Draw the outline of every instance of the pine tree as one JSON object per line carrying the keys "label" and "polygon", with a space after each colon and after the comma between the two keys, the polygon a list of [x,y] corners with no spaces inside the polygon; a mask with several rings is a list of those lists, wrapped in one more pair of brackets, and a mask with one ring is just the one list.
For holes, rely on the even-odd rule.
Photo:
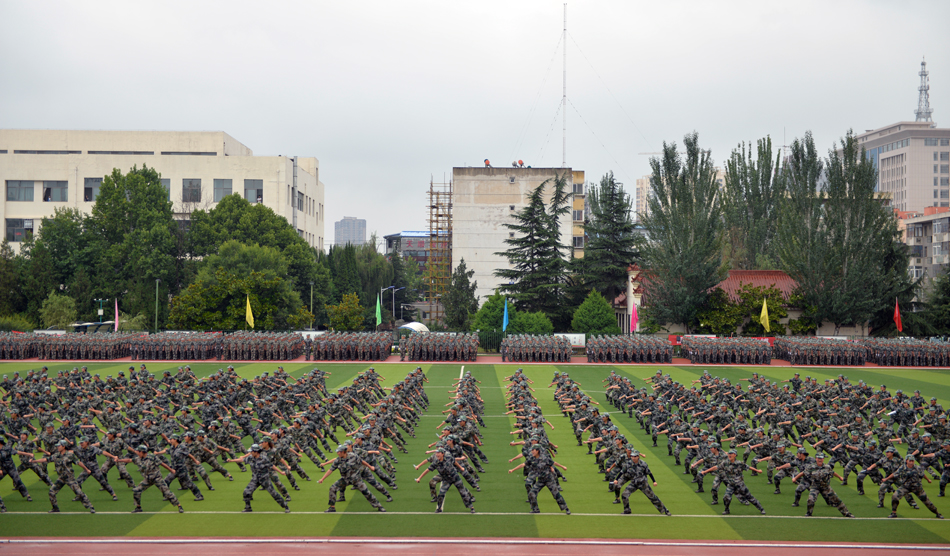
{"label": "pine tree", "polygon": [[445,309],[445,324],[451,330],[468,330],[470,317],[478,311],[478,304],[476,295],[477,281],[471,280],[474,275],[474,270],[468,270],[463,257],[453,273],[451,285],[443,301]]}
{"label": "pine tree", "polygon": [[[494,275],[507,281],[500,289],[511,296],[519,310],[534,312],[541,311],[550,317],[558,330],[565,319],[563,292],[566,281],[566,258],[569,248],[561,243],[560,219],[570,211],[570,194],[567,190],[566,172],[543,182],[529,194],[528,204],[515,215],[515,223],[503,225],[516,235],[504,241],[510,249],[495,254],[507,257],[511,268],[495,270]],[[544,202],[544,189],[550,184],[553,189],[550,203],[547,208]]]}
{"label": "pine tree", "polygon": [[638,257],[634,232],[634,224],[631,214],[633,207],[631,198],[610,172],[601,179],[599,186],[592,188],[589,195],[590,211],[591,217],[585,224],[585,233],[587,240],[583,258],[576,259],[575,272],[587,291],[594,287],[609,300],[615,299],[625,289],[627,277],[627,269]]}
{"label": "pine tree", "polygon": [[596,334],[616,334],[620,332],[613,309],[608,301],[595,290],[591,290],[584,302],[580,305],[574,313],[572,321],[572,330],[577,333]]}
{"label": "pine tree", "polygon": [[650,160],[652,170],[651,187],[653,194],[649,201],[650,212],[640,218],[647,236],[639,241],[643,263],[649,282],[645,301],[655,319],[663,323],[680,323],[690,330],[694,325],[698,313],[706,303],[709,290],[720,281],[720,241],[722,225],[719,190],[713,163],[707,151],[700,151],[696,132],[684,136],[685,158],[679,154],[675,143],[663,143],[663,157]]}

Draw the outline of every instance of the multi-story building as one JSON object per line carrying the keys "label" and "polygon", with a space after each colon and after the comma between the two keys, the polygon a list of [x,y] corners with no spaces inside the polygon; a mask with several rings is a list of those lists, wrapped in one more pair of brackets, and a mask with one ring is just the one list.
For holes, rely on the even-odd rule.
{"label": "multi-story building", "polygon": [[335,222],[335,229],[334,244],[340,246],[348,244],[357,245],[363,245],[366,241],[366,220],[353,217],[344,217],[342,220]]}
{"label": "multi-story building", "polygon": [[428,259],[430,236],[429,231],[403,231],[399,233],[383,236],[386,243],[386,254],[391,253],[394,251],[404,257],[411,257],[420,264],[420,269],[424,267]]}
{"label": "multi-story building", "polygon": [[651,194],[651,185],[652,173],[636,180],[635,189],[635,212],[634,219],[638,221],[640,220],[640,216],[648,214],[649,208],[648,199]]}
{"label": "multi-story building", "polygon": [[914,278],[926,277],[924,284],[926,289],[933,279],[946,272],[950,263],[950,207],[925,207],[922,215],[902,219],[905,235],[905,241],[910,250],[909,271]]}
{"label": "multi-story building", "polygon": [[[567,168],[493,167],[455,167],[453,171],[452,210],[452,268],[464,257],[467,268],[475,271],[473,279],[478,281],[477,297],[481,303],[503,283],[493,273],[499,268],[510,268],[507,259],[497,253],[507,250],[506,240],[515,235],[503,225],[515,223],[514,215],[528,204],[529,195],[544,181],[566,172],[568,190],[578,196],[571,203],[572,211],[559,222],[563,241],[570,241],[576,253],[584,249],[583,223],[584,205],[580,196],[584,196],[584,172]],[[551,201],[552,187],[545,188],[545,204]]]}
{"label": "multi-story building", "polygon": [[262,203],[287,219],[313,248],[324,249],[324,186],[319,180],[319,162],[314,157],[254,156],[250,149],[224,132],[9,130],[0,130],[0,178],[5,188],[5,195],[0,206],[0,218],[5,224],[5,237],[18,252],[20,242],[38,231],[44,219],[53,216],[56,208],[67,207],[90,213],[104,177],[118,169],[125,174],[135,165],[157,169],[172,203],[175,216],[187,226],[192,211],[212,208],[227,195],[241,195],[252,203]]}
{"label": "multi-story building", "polygon": [[899,211],[920,211],[927,207],[950,207],[950,128],[936,128],[932,122],[908,122],[895,123],[857,136],[858,145],[865,149],[867,157],[873,161],[878,171],[877,192],[890,194],[892,207]]}

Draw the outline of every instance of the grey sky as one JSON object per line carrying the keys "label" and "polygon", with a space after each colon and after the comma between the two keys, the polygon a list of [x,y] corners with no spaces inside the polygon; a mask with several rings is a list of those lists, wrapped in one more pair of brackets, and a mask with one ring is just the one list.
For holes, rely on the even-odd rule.
{"label": "grey sky", "polygon": [[[326,188],[327,243],[333,240],[333,222],[345,215],[367,219],[367,230],[383,234],[426,228],[424,204],[430,176],[450,176],[452,166],[480,165],[486,157],[499,167],[519,158],[536,167],[561,165],[561,55],[562,1],[393,2],[170,2],[32,2],[0,0],[0,126],[8,128],[224,130],[261,155],[317,156]],[[931,104],[937,124],[950,128],[950,1],[790,1],[568,2],[568,164],[595,180],[611,169],[632,194],[634,180],[650,170],[645,155],[695,129],[719,165],[739,142],[771,135],[776,148],[811,129],[823,154],[851,127],[858,132],[915,117],[920,58],[925,55],[931,75]]]}

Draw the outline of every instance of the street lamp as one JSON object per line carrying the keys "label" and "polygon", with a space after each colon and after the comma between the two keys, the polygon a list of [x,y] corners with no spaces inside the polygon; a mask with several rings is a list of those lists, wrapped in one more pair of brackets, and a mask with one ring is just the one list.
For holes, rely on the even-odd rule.
{"label": "street lamp", "polygon": [[160,278],[156,278],[156,285],[155,308],[155,332],[158,333],[158,299]]}

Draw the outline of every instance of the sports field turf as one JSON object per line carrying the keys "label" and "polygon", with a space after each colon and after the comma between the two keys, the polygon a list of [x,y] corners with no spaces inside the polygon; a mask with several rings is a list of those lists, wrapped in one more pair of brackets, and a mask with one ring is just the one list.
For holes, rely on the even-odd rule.
{"label": "sports field turf", "polygon": [[[529,515],[521,471],[508,475],[508,460],[521,452],[510,445],[513,418],[504,415],[503,381],[518,365],[465,365],[479,381],[485,408],[484,451],[489,458],[475,505],[478,514],[468,515],[455,489],[446,496],[445,514],[435,515],[427,485],[412,481],[422,472],[410,467],[424,459],[425,446],[434,440],[451,384],[460,375],[460,364],[423,365],[428,377],[429,412],[419,423],[416,440],[406,436],[410,454],[399,454],[397,491],[385,514],[375,513],[359,493],[350,491],[336,514],[325,514],[328,488],[336,473],[322,485],[315,481],[322,473],[306,458],[302,464],[314,481],[297,480],[302,490],[292,491],[291,514],[284,514],[266,492],[255,493],[254,514],[242,514],[242,491],[251,476],[228,464],[236,480],[229,482],[219,475],[211,476],[216,492],[205,492],[205,501],[195,503],[190,493],[179,492],[186,513],[179,515],[153,487],[143,497],[144,514],[131,515],[132,495],[112,469],[110,480],[120,497],[116,503],[91,479],[84,485],[98,512],[89,516],[67,488],[58,495],[63,514],[49,515],[45,486],[29,471],[23,477],[35,500],[31,504],[12,491],[9,480],[0,480],[0,491],[10,512],[0,516],[0,536],[258,537],[343,536],[390,537],[443,536],[464,537],[626,538],[931,543],[950,543],[950,520],[936,520],[927,509],[913,510],[903,501],[898,512],[902,519],[888,519],[890,497],[885,498],[887,509],[876,509],[876,486],[866,481],[868,496],[857,496],[853,475],[848,486],[832,485],[858,519],[841,519],[839,512],[819,499],[813,518],[804,518],[805,507],[791,508],[794,486],[786,479],[778,496],[762,477],[745,476],[747,484],[769,513],[762,517],[755,508],[733,503],[733,516],[720,516],[722,505],[710,506],[710,493],[696,494],[690,480],[666,455],[665,440],[655,449],[634,420],[614,413],[613,420],[645,456],[659,484],[653,489],[674,515],[662,517],[640,492],[631,496],[632,515],[620,515],[623,506],[614,505],[592,456],[577,445],[566,419],[559,415],[548,385],[555,370],[566,371],[596,400],[606,406],[602,381],[612,369],[633,379],[637,386],[657,369],[649,366],[611,366],[527,365],[524,370],[533,382],[541,408],[556,428],[548,436],[560,447],[555,460],[567,466],[564,496],[574,515],[562,515],[547,490],[539,496],[541,515]],[[950,370],[878,370],[800,369],[800,373],[824,380],[844,372],[852,382],[862,381],[908,392],[918,389],[928,398],[935,395],[945,407],[950,403]],[[773,380],[789,379],[796,370],[778,367],[710,367],[711,374],[734,380],[749,377],[754,370]],[[327,380],[328,387],[346,384],[368,364],[318,364],[321,369],[334,373]],[[415,368],[415,364],[379,364],[374,366],[390,385]],[[676,381],[688,383],[702,373],[703,367],[663,367]],[[238,374],[248,378],[276,368],[276,362],[237,366]],[[90,371],[106,376],[127,368],[128,363],[89,364]],[[0,375],[40,367],[34,362],[0,364]],[[950,498],[936,498],[937,485],[923,485],[942,512],[950,515]],[[191,365],[199,378],[220,368],[220,362]],[[295,377],[314,367],[314,363],[283,365]],[[178,362],[149,363],[152,373],[177,368]],[[51,371],[73,367],[69,364],[52,364]]]}

